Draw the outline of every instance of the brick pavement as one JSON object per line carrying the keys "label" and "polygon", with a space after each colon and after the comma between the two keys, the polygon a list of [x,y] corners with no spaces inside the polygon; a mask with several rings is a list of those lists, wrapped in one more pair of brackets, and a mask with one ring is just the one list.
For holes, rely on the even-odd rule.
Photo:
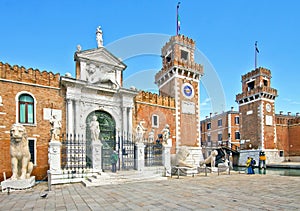
{"label": "brick pavement", "polygon": [[247,175],[243,174],[221,175],[211,174],[206,177],[202,176],[173,178],[167,180],[130,183],[114,185],[108,185],[96,187],[84,187],[81,183],[73,184],[57,185],[53,186],[46,199],[39,196],[47,190],[47,183],[40,183],[33,188],[22,192],[16,191],[9,194],[5,193],[0,193],[0,210],[78,210],[82,211],[89,210],[300,210],[300,177],[292,177],[265,175]]}

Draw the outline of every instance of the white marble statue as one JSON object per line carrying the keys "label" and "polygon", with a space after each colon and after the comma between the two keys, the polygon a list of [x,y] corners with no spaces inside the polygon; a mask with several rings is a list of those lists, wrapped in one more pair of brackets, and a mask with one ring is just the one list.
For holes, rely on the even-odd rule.
{"label": "white marble statue", "polygon": [[13,180],[22,179],[26,179],[30,178],[30,175],[33,169],[33,164],[34,163],[30,162],[31,156],[29,149],[26,130],[24,126],[20,124],[15,124],[11,127],[10,132],[10,153],[11,157],[12,175],[11,179]]}
{"label": "white marble statue", "polygon": [[138,143],[143,143],[143,139],[145,130],[142,124],[143,124],[142,120],[137,126],[136,129],[135,138],[135,142]]}
{"label": "white marble statue", "polygon": [[57,115],[53,114],[55,115],[51,116],[49,121],[51,126],[50,132],[51,136],[51,141],[59,141],[61,127],[62,127],[61,121],[57,119]]}
{"label": "white marble statue", "polygon": [[80,52],[82,49],[81,45],[78,44],[77,47],[77,52]]}
{"label": "white marble statue", "polygon": [[92,142],[98,141],[99,139],[100,130],[99,123],[97,120],[97,116],[95,114],[92,118],[92,121],[91,121],[89,126],[90,128]]}
{"label": "white marble statue", "polygon": [[191,154],[190,153],[187,147],[183,146],[181,146],[176,154],[171,155],[171,165],[173,166],[186,167],[190,167],[190,168],[194,167],[194,166],[186,162],[188,161],[186,161],[187,157]]}
{"label": "white marble statue", "polygon": [[101,27],[102,26],[98,26],[96,32],[96,36],[97,46],[98,48],[103,47],[103,33]]}
{"label": "white marble statue", "polygon": [[206,164],[211,164],[211,167],[215,167],[216,157],[218,155],[218,151],[217,150],[213,150],[211,153],[211,155],[204,160],[199,162],[200,166]]}
{"label": "white marble statue", "polygon": [[168,141],[170,137],[170,133],[169,126],[167,123],[162,131],[163,140],[163,144],[168,145],[169,145]]}
{"label": "white marble statue", "polygon": [[155,142],[154,141],[154,129],[151,129],[151,130],[148,135],[148,141],[151,143]]}

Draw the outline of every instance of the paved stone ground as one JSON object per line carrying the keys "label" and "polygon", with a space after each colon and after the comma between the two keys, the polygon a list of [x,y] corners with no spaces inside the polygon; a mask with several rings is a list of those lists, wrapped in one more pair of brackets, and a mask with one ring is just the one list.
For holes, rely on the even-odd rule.
{"label": "paved stone ground", "polygon": [[292,177],[265,175],[249,175],[241,174],[223,175],[211,174],[207,176],[183,177],[178,178],[174,177],[167,180],[148,182],[141,182],[102,186],[98,187],[84,187],[81,183],[74,184],[56,185],[52,187],[46,198],[41,198],[40,194],[44,193],[47,189],[47,183],[40,183],[30,190],[12,192],[8,195],[7,193],[0,193],[0,210],[77,210],[81,211],[90,210],[300,210],[300,177]]}

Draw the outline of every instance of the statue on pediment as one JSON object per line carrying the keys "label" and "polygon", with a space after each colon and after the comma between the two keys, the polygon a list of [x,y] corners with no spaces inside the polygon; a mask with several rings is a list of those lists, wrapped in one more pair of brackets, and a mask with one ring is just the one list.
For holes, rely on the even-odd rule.
{"label": "statue on pediment", "polygon": [[97,46],[98,48],[103,47],[103,38],[102,35],[103,37],[103,33],[101,27],[102,26],[98,26],[96,32],[96,36]]}

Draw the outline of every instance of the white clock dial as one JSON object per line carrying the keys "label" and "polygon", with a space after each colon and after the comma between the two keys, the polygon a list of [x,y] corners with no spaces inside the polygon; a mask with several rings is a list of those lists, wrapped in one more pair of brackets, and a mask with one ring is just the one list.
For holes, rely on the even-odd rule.
{"label": "white clock dial", "polygon": [[268,102],[266,105],[266,110],[267,112],[271,112],[271,106]]}

